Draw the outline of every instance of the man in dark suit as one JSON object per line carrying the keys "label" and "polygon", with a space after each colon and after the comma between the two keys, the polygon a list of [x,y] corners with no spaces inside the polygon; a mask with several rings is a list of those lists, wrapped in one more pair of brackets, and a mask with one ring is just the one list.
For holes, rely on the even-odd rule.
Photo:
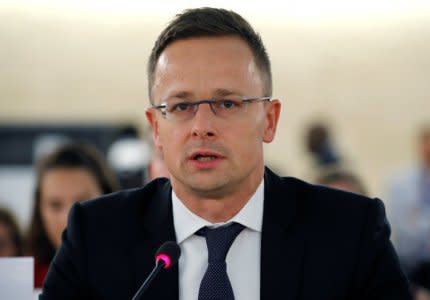
{"label": "man in dark suit", "polygon": [[154,47],[149,62],[149,93],[152,106],[146,114],[153,130],[155,144],[162,153],[171,179],[156,179],[143,188],[113,194],[73,207],[61,246],[51,266],[40,299],[131,299],[154,266],[153,254],[165,240],[176,240],[182,252],[178,265],[161,273],[148,288],[142,299],[234,299],[238,300],[279,299],[333,300],[338,299],[410,299],[408,283],[399,266],[397,257],[389,240],[390,232],[381,200],[311,185],[293,178],[281,178],[263,166],[263,142],[270,143],[275,136],[281,105],[279,100],[271,98],[272,87],[269,58],[259,36],[245,20],[236,13],[221,9],[204,8],[188,10],[177,16],[161,34]]}

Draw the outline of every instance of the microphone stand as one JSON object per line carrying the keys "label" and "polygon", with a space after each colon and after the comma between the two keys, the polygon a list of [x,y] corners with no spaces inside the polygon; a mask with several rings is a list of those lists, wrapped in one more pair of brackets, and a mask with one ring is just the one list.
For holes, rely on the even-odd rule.
{"label": "microphone stand", "polygon": [[153,269],[149,275],[136,293],[132,299],[133,300],[138,300],[147,289],[152,281],[160,271],[165,265],[165,262],[162,260],[158,260],[155,267]]}

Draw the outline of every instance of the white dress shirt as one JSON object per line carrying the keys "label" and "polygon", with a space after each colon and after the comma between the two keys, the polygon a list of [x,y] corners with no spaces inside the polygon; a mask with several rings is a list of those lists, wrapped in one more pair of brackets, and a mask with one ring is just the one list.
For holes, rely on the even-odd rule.
{"label": "white dress shirt", "polygon": [[261,235],[263,212],[264,190],[264,181],[262,181],[255,193],[241,210],[232,218],[224,223],[213,224],[198,216],[192,212],[181,202],[172,190],[173,214],[174,224],[177,241],[181,249],[181,255],[179,261],[179,300],[189,300],[198,299],[198,295],[200,284],[208,265],[208,254],[205,237],[195,235],[196,231],[205,226],[217,226],[232,222],[236,222],[245,226],[241,233],[235,239],[226,257],[227,271],[233,290],[236,300],[255,300],[260,299],[260,267]]}

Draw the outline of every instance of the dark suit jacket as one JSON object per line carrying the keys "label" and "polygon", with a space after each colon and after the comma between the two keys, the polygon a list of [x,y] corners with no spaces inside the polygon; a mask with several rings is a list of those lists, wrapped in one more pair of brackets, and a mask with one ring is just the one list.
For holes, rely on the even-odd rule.
{"label": "dark suit jacket", "polygon": [[[410,299],[408,283],[400,268],[397,257],[389,240],[390,232],[382,201],[319,186],[314,186],[293,178],[281,178],[266,168],[265,178],[264,205],[261,252],[261,299],[316,300],[355,299],[365,300],[378,299]],[[160,245],[167,240],[175,240],[171,200],[171,185],[167,179],[158,179],[142,188],[120,192],[81,204],[75,204],[70,213],[68,226],[63,235],[62,245],[57,253],[48,273],[40,300],[54,299],[131,299],[154,266],[154,254]],[[176,266],[159,274],[145,294],[143,299],[178,299],[178,270]]]}

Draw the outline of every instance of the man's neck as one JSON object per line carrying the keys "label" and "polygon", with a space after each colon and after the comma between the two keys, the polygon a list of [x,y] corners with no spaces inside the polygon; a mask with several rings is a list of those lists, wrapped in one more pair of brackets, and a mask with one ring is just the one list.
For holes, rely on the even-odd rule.
{"label": "man's neck", "polygon": [[175,188],[175,185],[172,183],[173,188],[177,196],[186,207],[194,213],[204,219],[212,223],[216,223],[228,221],[238,213],[255,193],[258,187],[261,183],[263,179],[263,175],[253,180],[249,180],[233,190],[220,197],[215,197],[208,194],[203,194],[190,190],[186,190],[179,188]]}

